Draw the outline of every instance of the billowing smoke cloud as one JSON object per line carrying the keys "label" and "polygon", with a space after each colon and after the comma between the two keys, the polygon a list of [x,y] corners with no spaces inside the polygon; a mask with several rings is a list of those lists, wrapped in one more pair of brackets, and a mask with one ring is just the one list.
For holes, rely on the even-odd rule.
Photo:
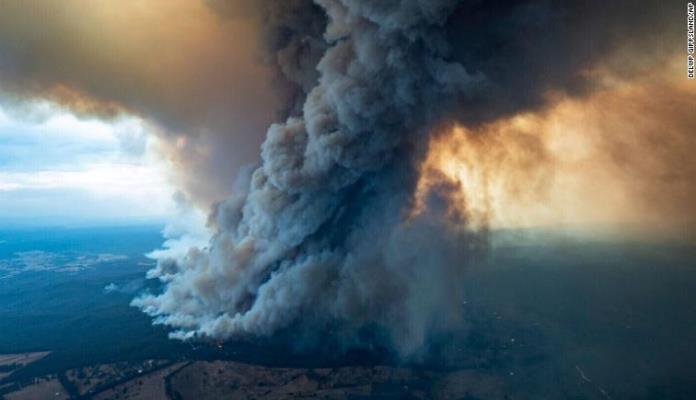
{"label": "billowing smoke cloud", "polygon": [[[393,339],[409,351],[422,344],[427,327],[455,316],[456,304],[447,312],[443,305],[450,303],[452,290],[444,290],[443,285],[453,285],[467,253],[460,250],[456,226],[442,220],[402,222],[416,174],[407,149],[415,143],[448,97],[474,89],[479,80],[458,64],[447,62],[436,44],[444,39],[437,28],[442,27],[453,7],[450,2],[408,3],[374,7],[368,3],[318,2],[331,17],[325,38],[331,43],[318,65],[320,80],[308,95],[301,116],[272,126],[262,147],[262,165],[251,174],[248,192],[229,199],[218,207],[215,218],[218,231],[207,251],[194,251],[176,263],[161,262],[157,275],[169,285],[165,294],[137,299],[134,303],[166,324],[178,327],[177,337],[201,335],[224,339],[237,334],[269,334],[286,326],[305,313],[313,322],[349,321],[356,325],[375,322],[391,327]],[[427,240],[438,252],[403,251]]]}
{"label": "billowing smoke cloud", "polygon": [[[15,95],[49,97],[79,111],[109,115],[120,110],[135,113],[161,126],[186,177],[185,188],[190,196],[212,201],[231,191],[233,174],[254,158],[249,156],[275,110],[285,122],[271,125],[262,144],[259,166],[238,177],[238,190],[216,207],[210,219],[215,234],[208,245],[174,258],[163,257],[150,275],[166,283],[163,293],[135,299],[134,304],[174,330],[174,337],[226,339],[242,335],[269,335],[292,325],[316,330],[328,326],[349,338],[363,327],[381,333],[405,355],[419,351],[431,334],[458,324],[462,275],[486,245],[485,225],[472,232],[466,216],[450,203],[458,188],[444,179],[416,196],[420,168],[435,128],[454,122],[474,126],[546,106],[557,96],[581,96],[595,90],[597,70],[621,67],[630,76],[664,54],[678,50],[681,9],[644,1],[638,14],[632,2],[475,1],[441,0],[290,0],[238,1],[208,0],[208,10],[190,2],[160,4],[164,10],[194,10],[200,24],[189,25],[187,18],[162,18],[158,9],[125,8],[136,15],[154,15],[163,22],[161,35],[140,47],[136,28],[90,42],[84,34],[97,31],[81,20],[73,25],[77,2],[51,3],[48,20],[38,36],[16,21],[32,20],[18,1],[0,19],[0,84]],[[152,56],[153,46],[171,46],[175,37],[183,46]],[[205,32],[192,41],[189,30]],[[259,54],[261,67],[248,61]],[[123,32],[125,39],[109,42]]]}
{"label": "billowing smoke cloud", "polygon": [[[295,323],[313,328],[329,326],[355,331],[369,325],[384,330],[390,342],[407,355],[422,348],[430,333],[457,323],[461,296],[460,285],[466,267],[485,245],[485,231],[470,232],[462,214],[447,204],[455,188],[444,184],[429,188],[424,211],[412,214],[418,165],[434,126],[454,118],[473,123],[544,105],[550,90],[575,94],[591,88],[583,72],[616,45],[601,24],[579,8],[525,4],[507,8],[445,0],[403,1],[317,0],[329,19],[325,34],[326,48],[317,66],[319,74],[316,85],[307,94],[301,113],[271,127],[262,146],[262,164],[249,176],[248,190],[221,203],[212,217],[217,232],[206,250],[193,249],[184,259],[162,261],[152,274],[167,284],[163,294],[139,298],[133,303],[156,318],[156,322],[175,327],[175,338],[210,337],[222,340],[241,335],[269,335]],[[564,57],[561,47],[581,44],[579,26],[586,26],[598,39],[608,40],[595,48],[577,49],[552,70],[539,58]],[[511,76],[520,67],[524,82],[518,85]],[[501,44],[508,52],[480,46]],[[520,56],[507,61],[505,55]]]}

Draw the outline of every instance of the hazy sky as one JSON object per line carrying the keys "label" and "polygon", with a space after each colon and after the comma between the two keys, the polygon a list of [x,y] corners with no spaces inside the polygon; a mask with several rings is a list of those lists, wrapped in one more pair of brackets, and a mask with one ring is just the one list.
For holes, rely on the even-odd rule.
{"label": "hazy sky", "polygon": [[[299,107],[300,93],[317,85],[316,64],[323,51],[324,13],[309,1],[124,0],[119,2],[70,0],[50,2],[38,0],[3,0],[0,16],[0,218],[74,217],[106,219],[162,216],[172,212],[174,189],[205,212],[235,192],[237,175],[259,162],[259,147],[272,122],[283,122],[287,112]],[[595,221],[638,220],[649,223],[690,220],[693,194],[693,113],[687,100],[692,98],[695,86],[685,79],[681,10],[649,1],[636,16],[626,15],[621,5],[611,1],[601,13],[583,2],[533,7],[499,9],[474,2],[470,5],[492,20],[477,19],[456,25],[468,28],[451,31],[454,55],[466,70],[487,76],[489,91],[462,104],[450,118],[466,126],[441,140],[446,160],[438,160],[457,169],[452,182],[469,191],[462,204],[473,204],[472,194],[488,200],[491,192],[459,183],[474,147],[478,150],[474,170],[498,185],[493,203],[506,218],[532,225]],[[493,22],[501,10],[511,14],[513,36]],[[518,55],[503,51],[484,51],[489,43],[500,42],[499,34]],[[563,8],[564,12],[543,12],[546,6]],[[456,18],[469,18],[464,6]],[[634,35],[637,24],[649,28]],[[568,36],[549,35],[549,28]],[[463,132],[470,132],[466,140],[456,137]],[[444,165],[428,165],[441,171]]]}
{"label": "hazy sky", "polygon": [[0,109],[0,219],[34,223],[49,219],[61,222],[80,220],[109,221],[139,218],[160,218],[173,211],[172,189],[167,182],[164,166],[153,153],[152,136],[147,134],[145,125],[138,119],[125,117],[105,123],[96,119],[80,119],[48,103],[40,103],[28,106],[20,119],[18,113]]}

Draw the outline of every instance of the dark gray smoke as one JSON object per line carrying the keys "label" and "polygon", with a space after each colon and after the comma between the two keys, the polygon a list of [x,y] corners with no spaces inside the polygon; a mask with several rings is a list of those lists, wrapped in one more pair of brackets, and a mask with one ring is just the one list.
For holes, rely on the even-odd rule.
{"label": "dark gray smoke", "polygon": [[489,1],[454,1],[457,5],[445,28],[450,59],[461,64],[470,72],[484,74],[486,87],[475,95],[461,98],[451,118],[470,124],[489,121],[504,116],[543,107],[552,95],[582,96],[600,88],[601,82],[595,79],[600,69],[608,70],[618,76],[628,79],[664,67],[670,58],[681,51],[679,24],[681,5],[677,2],[646,1],[638,3],[630,1],[555,1],[549,0],[527,1],[493,0]]}

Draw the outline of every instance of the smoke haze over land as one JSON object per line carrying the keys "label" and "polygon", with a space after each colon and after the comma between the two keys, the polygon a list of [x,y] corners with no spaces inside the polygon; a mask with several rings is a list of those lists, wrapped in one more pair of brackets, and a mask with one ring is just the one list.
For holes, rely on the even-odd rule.
{"label": "smoke haze over land", "polygon": [[[624,220],[671,223],[688,221],[693,190],[693,140],[687,135],[695,120],[686,103],[694,93],[673,65],[680,48],[681,5],[671,7],[653,0],[635,8],[631,2],[532,2],[429,0],[309,0],[129,2],[116,6],[100,2],[89,10],[93,18],[79,18],[80,1],[43,4],[8,0],[0,18],[0,85],[3,101],[15,109],[38,97],[56,102],[76,113],[110,118],[133,113],[149,123],[162,142],[162,152],[174,163],[175,177],[186,197],[205,208],[215,203],[210,219],[213,236],[209,243],[173,257],[162,256],[150,275],[165,282],[164,293],[136,298],[134,304],[174,330],[174,337],[226,339],[249,335],[270,335],[291,326],[304,330],[331,329],[348,343],[357,342],[362,328],[372,328],[384,342],[407,356],[422,351],[430,336],[460,325],[461,284],[468,267],[486,252],[488,227]],[[599,178],[612,196],[599,216],[586,213],[590,187]],[[461,174],[473,170],[485,183]]]}

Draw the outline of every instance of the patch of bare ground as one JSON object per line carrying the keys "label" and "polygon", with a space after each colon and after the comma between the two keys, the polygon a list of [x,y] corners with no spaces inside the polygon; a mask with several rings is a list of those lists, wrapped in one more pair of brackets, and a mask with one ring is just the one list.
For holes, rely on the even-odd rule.
{"label": "patch of bare ground", "polygon": [[383,366],[369,367],[349,367],[310,369],[304,368],[269,368],[233,362],[207,362],[199,361],[187,366],[170,377],[170,393],[172,398],[201,400],[214,399],[346,399],[368,397],[426,399],[447,399],[476,398],[495,400],[505,400],[505,383],[499,378],[466,370],[449,373],[441,373]]}
{"label": "patch of bare ground", "polygon": [[121,381],[140,376],[143,374],[158,368],[168,362],[164,360],[146,360],[141,362],[125,362],[110,364],[103,364],[72,369],[65,372],[65,376],[81,396],[92,393],[106,386],[118,384]]}
{"label": "patch of bare ground", "polygon": [[104,391],[96,394],[92,399],[97,400],[125,399],[132,400],[168,400],[166,392],[165,381],[166,377],[179,369],[187,363],[181,362],[135,378]]}
{"label": "patch of bare ground", "polygon": [[63,400],[69,398],[68,393],[55,376],[46,376],[48,377],[36,378],[33,383],[18,390],[4,395],[7,400]]}

